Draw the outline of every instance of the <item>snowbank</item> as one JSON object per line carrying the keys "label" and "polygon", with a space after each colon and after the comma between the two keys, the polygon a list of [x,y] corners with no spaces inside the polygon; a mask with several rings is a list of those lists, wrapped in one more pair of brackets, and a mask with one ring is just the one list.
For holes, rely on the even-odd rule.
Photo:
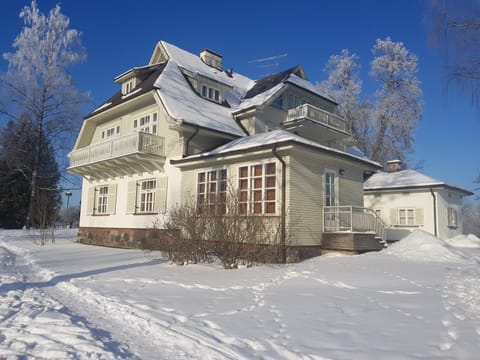
{"label": "snowbank", "polygon": [[446,242],[452,246],[456,247],[473,248],[480,248],[480,239],[476,236],[472,234],[468,234],[470,235],[458,235],[450,239],[447,239]]}
{"label": "snowbank", "polygon": [[468,259],[464,255],[457,251],[445,241],[438,238],[429,233],[422,230],[416,230],[406,237],[390,246],[386,251],[386,253],[394,255],[404,259],[420,262],[464,262]]}

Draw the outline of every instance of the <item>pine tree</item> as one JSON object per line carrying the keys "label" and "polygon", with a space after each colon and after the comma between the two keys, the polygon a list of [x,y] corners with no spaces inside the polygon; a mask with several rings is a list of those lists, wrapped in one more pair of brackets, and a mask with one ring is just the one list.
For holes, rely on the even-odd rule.
{"label": "pine tree", "polygon": [[18,114],[25,113],[32,119],[34,127],[34,135],[31,140],[34,147],[30,181],[29,209],[27,215],[27,226],[32,225],[42,174],[40,154],[45,154],[54,149],[57,154],[64,155],[65,146],[69,148],[81,123],[81,105],[87,98],[77,90],[66,68],[85,59],[85,53],[80,41],[80,34],[77,30],[69,29],[69,18],[62,14],[59,4],[45,16],[37,7],[37,2],[33,0],[30,6],[24,7],[19,16],[24,20],[24,27],[13,43],[15,53],[7,53],[3,56],[9,63],[7,72],[0,75],[0,86],[6,101],[0,112],[12,119],[18,119]]}
{"label": "pine tree", "polygon": [[[30,198],[32,182],[33,165],[35,157],[35,149],[34,140],[36,135],[34,125],[30,120],[27,115],[23,114],[18,121],[10,121],[0,134],[0,226],[8,228],[19,228],[24,225],[30,205]],[[36,192],[43,203],[42,209],[46,212],[45,223],[40,225],[37,220],[39,208],[35,206],[31,225],[38,226],[49,225],[54,221],[60,202],[60,194],[58,188],[60,177],[60,172],[56,163],[53,148],[44,137],[42,151],[39,155],[39,168]]]}

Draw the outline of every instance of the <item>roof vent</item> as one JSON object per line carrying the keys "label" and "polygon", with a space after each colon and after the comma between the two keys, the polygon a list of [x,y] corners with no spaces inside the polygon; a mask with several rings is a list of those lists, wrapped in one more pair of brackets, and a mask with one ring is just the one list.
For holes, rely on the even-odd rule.
{"label": "roof vent", "polygon": [[400,171],[402,166],[402,161],[398,159],[394,159],[396,160],[391,160],[387,162],[387,171],[390,173],[392,173]]}
{"label": "roof vent", "polygon": [[217,69],[221,71],[223,70],[222,61],[222,55],[219,54],[209,49],[206,48],[200,51],[200,59],[207,65]]}

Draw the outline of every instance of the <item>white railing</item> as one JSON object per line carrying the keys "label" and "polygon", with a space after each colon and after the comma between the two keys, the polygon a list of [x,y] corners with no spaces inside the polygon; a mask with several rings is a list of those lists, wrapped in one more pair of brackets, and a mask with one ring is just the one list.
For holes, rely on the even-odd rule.
{"label": "white railing", "polygon": [[164,156],[164,138],[144,132],[136,132],[136,133],[114,138],[113,139],[97,143],[81,149],[72,151],[69,155],[70,161],[70,167],[75,167],[110,159],[136,153],[143,153]]}
{"label": "white railing", "polygon": [[307,118],[327,125],[340,130],[345,131],[346,129],[346,124],[344,119],[340,117],[329,112],[314,106],[310,104],[304,104],[294,108],[288,110],[287,117],[287,122],[297,120],[303,118]]}
{"label": "white railing", "polygon": [[375,233],[378,238],[385,240],[386,238],[386,227],[383,221],[370,209],[353,206],[333,206],[331,207],[323,207],[323,232],[356,232],[365,233],[370,232]]}

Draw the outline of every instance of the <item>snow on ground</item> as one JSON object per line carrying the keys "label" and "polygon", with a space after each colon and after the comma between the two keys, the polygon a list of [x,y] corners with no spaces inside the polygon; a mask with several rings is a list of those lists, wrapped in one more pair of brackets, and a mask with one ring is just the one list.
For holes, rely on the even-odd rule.
{"label": "snow on ground", "polygon": [[34,245],[30,236],[22,231],[0,231],[0,358],[13,359],[33,358],[42,359],[109,359],[113,358],[162,359],[384,359],[475,359],[480,351],[480,248],[452,246],[466,244],[466,235],[448,244],[423,232],[416,232],[382,252],[353,256],[332,255],[315,258],[299,264],[257,266],[235,270],[222,270],[220,264],[178,266],[170,264],[154,253],[75,244],[75,231],[58,232],[56,243],[43,246]]}

